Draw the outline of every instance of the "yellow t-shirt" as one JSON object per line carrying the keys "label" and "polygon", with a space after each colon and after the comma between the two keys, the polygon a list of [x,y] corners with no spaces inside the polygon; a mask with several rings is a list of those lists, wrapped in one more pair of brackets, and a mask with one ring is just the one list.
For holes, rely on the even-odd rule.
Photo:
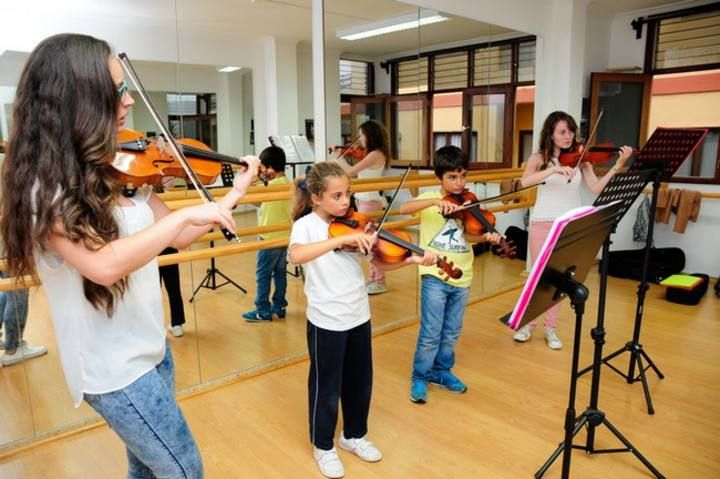
{"label": "yellow t-shirt", "polygon": [[[463,224],[452,218],[447,219],[440,214],[440,209],[436,206],[431,206],[414,214],[420,218],[420,246],[424,249],[429,249],[435,252],[441,257],[447,257],[448,262],[452,261],[455,267],[460,268],[463,273],[462,277],[456,280],[452,278],[447,279],[448,284],[458,287],[469,287],[472,281],[474,255],[471,245],[465,240]],[[444,276],[437,266],[418,266],[420,276],[428,274],[444,280]],[[442,195],[438,189],[420,194],[416,199],[420,200],[427,199],[441,199]]]}
{"label": "yellow t-shirt", "polygon": [[[265,226],[278,224],[289,223],[290,219],[290,202],[287,200],[277,200],[277,201],[262,202],[260,209],[258,222],[258,226]],[[267,232],[260,235],[264,240],[289,237],[289,230],[283,231]],[[267,185],[288,185],[289,183],[287,176],[280,176],[270,181]]]}

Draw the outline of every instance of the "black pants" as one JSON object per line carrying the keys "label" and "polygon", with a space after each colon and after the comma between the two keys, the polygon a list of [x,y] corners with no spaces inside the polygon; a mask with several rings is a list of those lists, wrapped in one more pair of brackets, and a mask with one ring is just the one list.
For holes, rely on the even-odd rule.
{"label": "black pants", "polygon": [[[164,285],[167,292],[170,306],[171,318],[171,326],[183,325],[185,322],[184,308],[180,285],[179,266],[175,264],[174,264],[159,267],[160,281]],[[178,252],[176,248],[167,247],[159,254],[173,254]]]}
{"label": "black pants", "polygon": [[372,361],[370,320],[348,331],[332,331],[319,328],[308,321],[307,326],[307,336],[310,361],[310,369],[308,382],[310,439],[314,446],[320,449],[329,450],[333,448],[335,431],[338,415],[338,402],[342,404],[344,426],[343,430],[346,438],[360,438],[366,435],[372,388]]}

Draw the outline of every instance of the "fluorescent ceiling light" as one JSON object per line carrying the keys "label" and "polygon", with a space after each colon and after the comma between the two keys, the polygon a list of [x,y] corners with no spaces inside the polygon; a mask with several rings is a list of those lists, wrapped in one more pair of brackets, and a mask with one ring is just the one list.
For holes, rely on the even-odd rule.
{"label": "fluorescent ceiling light", "polygon": [[338,31],[337,38],[345,40],[357,40],[394,32],[417,28],[422,26],[449,20],[449,18],[440,14],[435,11],[423,9],[419,14],[410,14],[378,21]]}
{"label": "fluorescent ceiling light", "polygon": [[227,73],[233,72],[241,69],[243,67],[235,66],[227,66],[223,67],[218,67],[217,70],[218,72],[222,72]]}

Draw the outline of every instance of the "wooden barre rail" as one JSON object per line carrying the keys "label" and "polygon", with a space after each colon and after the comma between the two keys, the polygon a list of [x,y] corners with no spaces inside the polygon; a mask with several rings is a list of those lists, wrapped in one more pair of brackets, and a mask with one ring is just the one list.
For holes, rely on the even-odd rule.
{"label": "wooden barre rail", "polygon": [[[288,237],[269,240],[257,240],[234,244],[188,250],[173,254],[158,256],[158,266],[185,263],[200,260],[251,252],[263,249],[270,249],[288,245]],[[419,224],[419,218],[412,218],[401,220],[386,222],[387,228],[396,228],[400,229]],[[487,210],[494,212],[500,212],[532,206],[531,202],[520,202],[515,204],[492,207]],[[0,291],[8,291],[22,288],[16,285],[15,278],[2,278],[0,282]],[[41,285],[28,275],[23,277],[27,287]],[[270,227],[261,227],[277,231],[290,228],[290,223],[281,225],[274,225]],[[0,263],[0,270],[5,270],[6,263],[3,259]],[[381,212],[373,212],[370,216],[379,216]],[[243,228],[247,230],[257,230],[262,228]],[[222,234],[218,233],[218,239],[222,238]]]}
{"label": "wooden barre rail", "polygon": [[[285,200],[292,198],[292,185],[265,186],[254,186],[249,188],[247,194],[240,200],[239,204],[245,204],[260,203],[268,201]],[[172,191],[159,194],[160,198],[167,202],[168,207],[173,210],[196,205],[202,203],[196,191],[192,190],[184,190],[182,191]],[[353,192],[362,192],[394,189],[401,178],[397,177],[385,177],[351,181]],[[518,178],[522,173],[520,169],[506,169],[493,172],[470,172],[467,177],[468,183],[487,182],[495,182],[505,179]],[[437,178],[433,175],[410,175],[404,184],[405,188],[416,188],[426,186],[433,186],[437,184]],[[209,190],[214,198],[219,198],[228,192],[231,188],[214,188]]]}

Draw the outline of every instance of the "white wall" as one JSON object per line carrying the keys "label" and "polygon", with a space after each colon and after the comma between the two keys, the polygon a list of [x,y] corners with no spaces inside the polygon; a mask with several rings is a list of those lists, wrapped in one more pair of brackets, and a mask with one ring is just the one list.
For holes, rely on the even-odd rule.
{"label": "white wall", "polygon": [[[672,232],[675,220],[674,214],[669,224],[655,224],[654,240],[657,247],[677,246],[686,253],[686,272],[702,272],[714,276],[720,275],[720,248],[718,248],[718,237],[720,237],[720,199],[705,199],[702,204],[698,223],[689,223],[685,233],[681,234]],[[664,7],[633,12],[613,17],[610,26],[608,67],[642,66],[644,62],[646,36],[644,28],[642,39],[637,40],[629,23],[635,18],[672,10],[691,7],[711,2],[684,2]],[[638,200],[622,221],[613,239],[611,250],[639,248],[643,245],[632,241],[632,227],[637,214]],[[671,183],[670,188],[685,188],[708,192],[720,192],[720,185],[684,184]]]}

